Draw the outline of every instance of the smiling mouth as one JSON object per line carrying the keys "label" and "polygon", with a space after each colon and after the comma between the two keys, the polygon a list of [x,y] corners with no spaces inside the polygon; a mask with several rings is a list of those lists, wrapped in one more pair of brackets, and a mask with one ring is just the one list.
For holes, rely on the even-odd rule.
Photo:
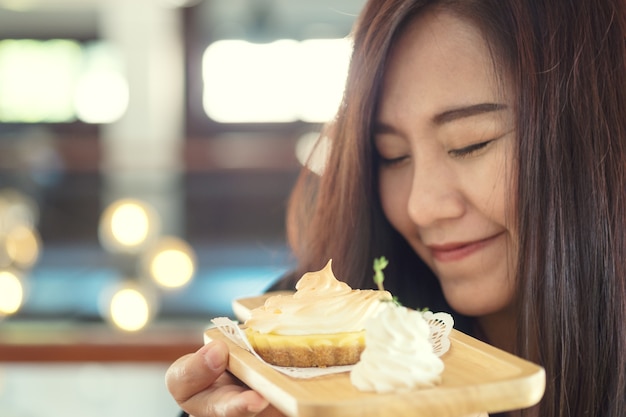
{"label": "smiling mouth", "polygon": [[441,245],[436,245],[428,246],[432,254],[434,259],[440,262],[452,262],[461,260],[472,255],[486,247],[502,235],[504,233],[499,233],[484,239],[470,242],[458,243],[453,243]]}

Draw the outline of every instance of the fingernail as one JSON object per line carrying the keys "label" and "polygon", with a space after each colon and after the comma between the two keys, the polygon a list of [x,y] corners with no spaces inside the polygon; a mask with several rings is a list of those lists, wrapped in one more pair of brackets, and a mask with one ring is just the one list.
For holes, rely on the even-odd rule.
{"label": "fingernail", "polygon": [[257,402],[254,402],[248,405],[247,411],[255,414],[260,412],[264,410],[269,404],[268,400],[263,399]]}
{"label": "fingernail", "polygon": [[204,360],[208,367],[212,370],[219,370],[223,368],[225,363],[227,359],[227,355],[225,351],[218,345],[211,345],[208,350],[204,354]]}

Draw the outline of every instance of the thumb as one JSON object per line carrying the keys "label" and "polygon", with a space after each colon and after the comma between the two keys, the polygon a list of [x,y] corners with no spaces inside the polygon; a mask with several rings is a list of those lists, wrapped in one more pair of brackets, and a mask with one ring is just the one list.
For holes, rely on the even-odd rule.
{"label": "thumb", "polygon": [[167,387],[174,399],[179,403],[185,402],[196,394],[206,389],[213,384],[218,377],[223,374],[226,368],[228,360],[228,349],[224,342],[220,341],[214,341],[199,349],[197,352],[183,356],[177,360],[168,368],[165,378]]}

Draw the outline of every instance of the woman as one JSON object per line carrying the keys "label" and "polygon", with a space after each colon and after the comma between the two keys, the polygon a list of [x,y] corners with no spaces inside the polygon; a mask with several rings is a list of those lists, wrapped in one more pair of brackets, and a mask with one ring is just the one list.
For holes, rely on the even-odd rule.
{"label": "woman", "polygon": [[[288,221],[290,243],[300,263],[294,277],[320,268],[332,257],[335,273],[354,287],[370,287],[372,258],[384,255],[390,260],[385,285],[406,305],[454,312],[461,329],[490,343],[543,365],[547,374],[546,394],[538,406],[510,415],[619,417],[626,411],[626,67],[626,5],[623,0],[572,1],[458,0],[369,0],[354,30],[354,50],[344,100],[330,131],[331,150],[321,176],[304,169],[292,197]],[[212,344],[174,363],[168,374],[168,387],[181,406],[197,416],[248,415],[273,411],[257,393],[235,385],[223,372],[227,353],[222,344]]]}

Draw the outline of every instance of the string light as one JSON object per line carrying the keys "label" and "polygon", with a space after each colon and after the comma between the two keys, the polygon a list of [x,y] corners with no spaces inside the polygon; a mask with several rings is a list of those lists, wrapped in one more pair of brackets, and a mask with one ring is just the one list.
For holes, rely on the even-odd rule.
{"label": "string light", "polygon": [[158,289],[173,289],[182,287],[192,280],[196,271],[196,255],[191,246],[181,238],[160,235],[160,216],[152,206],[138,199],[127,198],[118,200],[106,207],[101,217],[99,227],[100,241],[104,248],[114,254],[124,256],[114,257],[120,276],[126,277],[130,276],[134,277],[112,287],[102,296],[101,315],[115,327],[124,331],[134,332],[145,328],[156,315],[158,308]]}
{"label": "string light", "polygon": [[0,315],[11,315],[17,313],[23,304],[25,297],[25,290],[24,281],[28,272],[38,260],[41,247],[41,241],[36,226],[39,216],[37,204],[32,198],[17,190],[10,188],[0,190],[0,269],[0,309]]}

